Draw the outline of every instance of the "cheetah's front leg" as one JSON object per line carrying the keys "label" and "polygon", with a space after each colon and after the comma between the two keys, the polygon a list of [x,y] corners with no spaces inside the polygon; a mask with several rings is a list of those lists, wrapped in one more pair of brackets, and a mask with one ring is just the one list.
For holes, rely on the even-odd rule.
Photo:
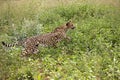
{"label": "cheetah's front leg", "polygon": [[27,47],[23,50],[22,51],[21,56],[26,56],[31,54],[35,54],[39,52],[38,47],[38,45],[34,45],[36,46],[28,47]]}
{"label": "cheetah's front leg", "polygon": [[63,36],[66,41],[67,39],[67,43],[68,42],[72,39],[69,37],[64,33]]}
{"label": "cheetah's front leg", "polygon": [[67,42],[71,41],[71,38],[67,36],[66,36],[65,40],[66,38]]}
{"label": "cheetah's front leg", "polygon": [[22,57],[25,56],[29,55],[32,51],[31,49],[24,48],[26,49],[22,50],[21,55]]}

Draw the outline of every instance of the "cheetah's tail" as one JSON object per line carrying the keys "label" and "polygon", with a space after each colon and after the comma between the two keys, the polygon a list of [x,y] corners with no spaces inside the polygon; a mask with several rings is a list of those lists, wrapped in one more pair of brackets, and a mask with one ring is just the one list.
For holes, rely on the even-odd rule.
{"label": "cheetah's tail", "polygon": [[1,42],[3,46],[8,47],[13,47],[18,44],[15,43],[11,44],[8,44],[3,41]]}

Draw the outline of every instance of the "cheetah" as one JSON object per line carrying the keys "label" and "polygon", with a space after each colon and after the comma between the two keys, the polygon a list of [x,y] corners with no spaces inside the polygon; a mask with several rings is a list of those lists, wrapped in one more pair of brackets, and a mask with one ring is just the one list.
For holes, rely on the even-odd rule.
{"label": "cheetah", "polygon": [[57,48],[55,47],[57,47],[57,43],[64,39],[70,40],[68,39],[70,39],[66,34],[66,32],[70,29],[74,29],[75,27],[72,22],[73,21],[70,21],[65,24],[65,25],[55,28],[52,32],[44,34],[33,36],[29,38],[26,38],[26,39],[22,41],[18,41],[17,43],[13,44],[7,44],[4,42],[2,42],[2,46],[3,45],[7,47],[12,47],[16,45],[21,46],[25,47],[24,48],[24,51],[23,49],[21,55],[24,56],[31,54],[35,54],[39,52],[38,48],[39,44],[41,46],[49,46]]}

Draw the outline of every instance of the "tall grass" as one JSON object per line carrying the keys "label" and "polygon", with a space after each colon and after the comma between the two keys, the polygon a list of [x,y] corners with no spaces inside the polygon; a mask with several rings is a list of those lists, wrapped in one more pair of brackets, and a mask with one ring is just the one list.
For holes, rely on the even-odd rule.
{"label": "tall grass", "polygon": [[25,80],[23,79],[32,80],[38,80],[51,79],[72,80],[70,79],[76,80],[80,79],[81,80],[120,80],[120,64],[119,66],[120,58],[119,60],[120,54],[120,36],[119,38],[120,32],[120,12],[118,7],[120,3],[119,4],[119,0],[114,1],[112,0],[107,1],[101,0],[102,1],[94,0],[69,0],[31,0],[21,0],[19,1],[3,1],[0,7],[1,12],[0,13],[0,41],[13,42],[17,39],[24,39],[24,38],[45,33],[50,32],[56,27],[61,25],[72,19],[76,27],[76,30],[71,30],[66,34],[72,38],[70,42],[63,41],[58,44],[59,47],[55,49],[51,47],[49,48],[39,47],[40,53],[36,55],[31,55],[30,57],[24,58],[20,57],[21,49],[20,47],[8,48],[10,49],[0,46],[0,79],[5,80]]}

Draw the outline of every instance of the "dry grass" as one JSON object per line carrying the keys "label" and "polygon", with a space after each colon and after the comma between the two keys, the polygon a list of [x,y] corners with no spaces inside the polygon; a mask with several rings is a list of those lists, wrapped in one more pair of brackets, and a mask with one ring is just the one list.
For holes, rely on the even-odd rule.
{"label": "dry grass", "polygon": [[119,7],[120,3],[120,0],[4,0],[6,1],[2,0],[0,2],[0,11],[1,9],[0,14],[0,16],[2,16],[1,14],[3,14],[9,11],[10,10],[14,10],[12,11],[16,14],[18,14],[22,16],[22,13],[27,12],[27,10],[31,11],[31,9],[33,13],[37,13],[41,10],[44,10],[46,8],[50,8],[55,7],[61,5],[77,4],[86,4],[101,5],[110,5],[114,6]]}
{"label": "dry grass", "polygon": [[88,0],[88,4],[89,3],[100,5],[110,5],[118,7],[120,4],[120,0]]}
{"label": "dry grass", "polygon": [[33,5],[37,7],[35,8],[46,8],[55,7],[59,5],[66,5],[76,3],[74,4],[78,3],[76,4],[86,3],[84,4],[88,3],[87,4],[102,5],[108,5],[119,6],[120,4],[120,0],[14,0],[8,1],[10,0],[6,1],[8,0],[4,1],[5,0],[1,1],[0,2],[1,7],[2,6],[6,6],[8,3],[9,1],[10,5],[14,6],[18,6],[29,5],[30,3],[35,4]]}
{"label": "dry grass", "polygon": [[0,2],[0,15],[2,18],[2,15],[6,14],[10,11],[12,11],[15,15],[19,15],[16,17],[20,18],[22,16],[27,16],[23,14],[26,14],[24,13],[28,14],[28,12],[32,12],[29,14],[35,14],[41,12],[41,10],[43,10],[47,8],[48,10],[48,8],[52,8],[60,5],[65,5],[76,4],[80,4],[78,5],[82,4],[86,4],[99,5],[110,5],[115,6],[119,8],[120,2],[120,0],[4,0],[6,1],[2,0]]}

